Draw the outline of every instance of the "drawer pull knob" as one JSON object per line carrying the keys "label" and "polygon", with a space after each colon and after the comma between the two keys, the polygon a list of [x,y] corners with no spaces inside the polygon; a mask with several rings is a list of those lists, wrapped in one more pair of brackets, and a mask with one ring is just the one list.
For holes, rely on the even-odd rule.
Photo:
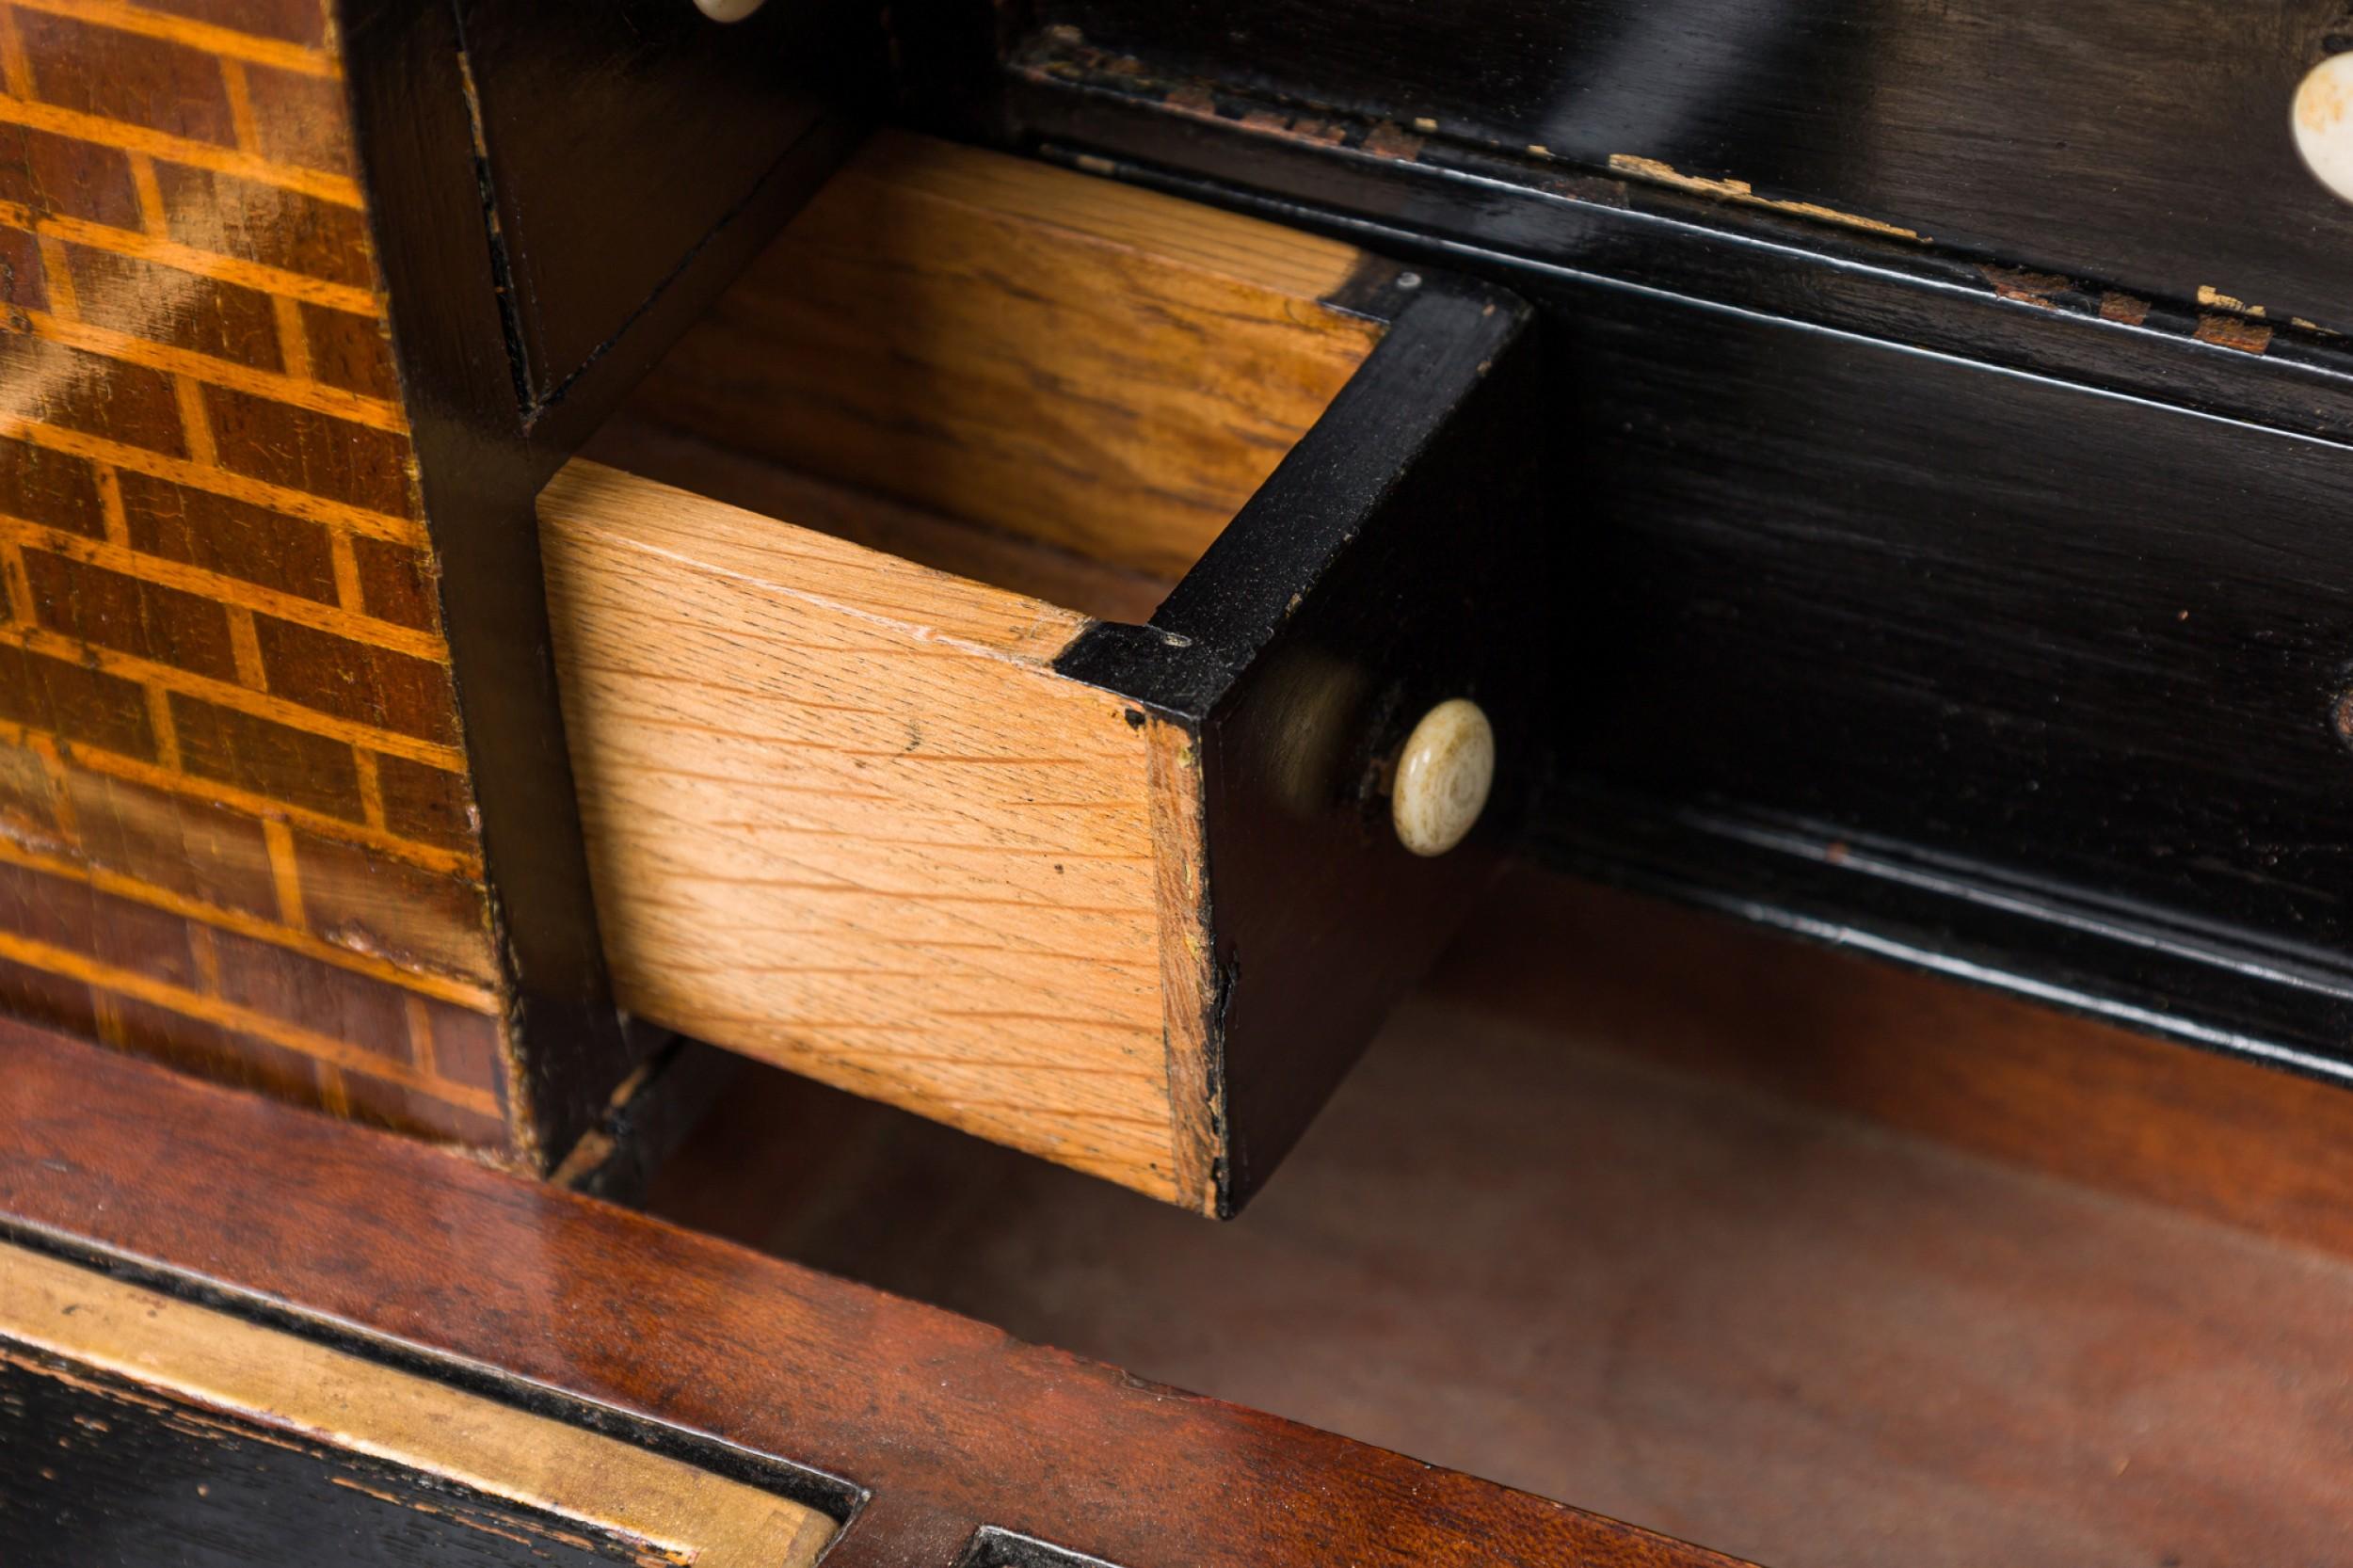
{"label": "drawer pull knob", "polygon": [[2353,54],[2339,54],[2325,59],[2305,75],[2295,95],[2292,122],[2297,146],[2309,169],[2321,184],[2339,198],[2353,202]]}
{"label": "drawer pull knob", "polygon": [[1453,698],[1438,704],[1422,716],[1407,738],[1398,762],[1392,794],[1392,820],[1401,844],[1417,856],[1433,856],[1450,851],[1467,835],[1484,808],[1494,778],[1496,753],[1494,731],[1481,708],[1466,698]]}
{"label": "drawer pull knob", "polygon": [[725,24],[742,21],[760,9],[765,0],[695,0],[696,7],[712,20]]}

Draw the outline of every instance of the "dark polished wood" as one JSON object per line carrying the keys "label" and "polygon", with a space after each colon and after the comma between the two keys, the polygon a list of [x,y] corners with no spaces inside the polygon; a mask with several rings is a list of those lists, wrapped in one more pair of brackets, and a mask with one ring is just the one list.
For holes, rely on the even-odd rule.
{"label": "dark polished wood", "polygon": [[729,272],[774,226],[772,186],[793,184],[795,168],[834,136],[828,122],[845,104],[880,97],[884,42],[872,12],[839,3],[764,6],[738,24],[716,24],[689,2],[622,0],[584,9],[531,0],[466,0],[458,7],[472,102],[479,120],[486,185],[517,376],[532,417],[557,402],[666,294],[707,294],[683,275],[712,270],[707,249],[733,250]]}
{"label": "dark polished wood", "polygon": [[2086,0],[2061,7],[2010,0],[1476,0],[1438,8],[1405,0],[1283,0],[1249,8],[1158,0],[1036,0],[1029,21],[1203,103],[1226,90],[1301,106],[1302,135],[1339,137],[1350,121],[1385,122],[1400,154],[1418,140],[1495,149],[1543,166],[1593,168],[1639,158],[1695,179],[1746,182],[1757,195],[1909,232],[1947,250],[2120,286],[2143,297],[2195,300],[2203,289],[2342,330],[2349,326],[2340,277],[2353,240],[2353,215],[2304,169],[2291,135],[2291,103],[2303,73],[2353,40],[2353,20],[2339,0],[2292,0],[2257,8],[2221,8],[2203,0]]}
{"label": "dark polished wood", "polygon": [[[1515,548],[1525,515],[1536,503],[1531,397],[1543,351],[1519,300],[1441,274],[1395,276],[1385,267],[1361,308],[1389,323],[1387,334],[1323,415],[1143,628],[1107,623],[1090,630],[1056,661],[1059,673],[1129,695],[1183,721],[1200,736],[1208,848],[1205,899],[1212,947],[1211,1087],[1221,1125],[1215,1210],[1231,1216],[1265,1181],[1351,1065],[1385,1012],[1437,954],[1516,840],[1539,743],[1529,668],[1536,621],[1553,580]],[[1423,858],[1402,848],[1371,779],[1422,713],[1453,696],[1478,700],[1497,725],[1500,789],[1467,842],[1447,856]]]}
{"label": "dark polished wood", "polygon": [[1443,138],[1389,136],[1416,109],[1400,100],[1383,120],[1317,117],[1235,80],[1204,85],[1050,29],[1016,40],[1001,67],[1002,136],[1149,182],[1491,278],[1529,297],[1564,345],[1539,401],[1557,438],[1522,541],[1564,586],[1539,680],[1549,693],[1545,794],[1533,814],[1533,854],[1560,867],[1675,894],[2153,1031],[2342,1080],[2353,1075],[2353,934],[2340,902],[2345,747],[2336,724],[2348,601],[2329,501],[2352,475],[2353,377],[2332,339],[2287,329],[2223,344],[2195,300],[2129,297],[2097,280],[2025,278],[1905,238]]}
{"label": "dark polished wood", "polygon": [[471,1363],[488,1390],[518,1400],[553,1390],[571,1418],[594,1423],[598,1408],[845,1479],[870,1495],[827,1560],[838,1565],[952,1564],[982,1527],[997,1527],[1131,1568],[1209,1568],[1275,1560],[1706,1568],[1732,1560],[1529,1496],[1016,1341],[992,1329],[376,1132],[329,1122],[12,1024],[0,1026],[0,1208],[8,1228],[170,1288],[407,1356]]}
{"label": "dark polished wood", "polygon": [[1403,1004],[1267,1190],[1231,1224],[1211,1228],[1128,1194],[776,1073],[748,1079],[661,1177],[650,1201],[664,1217],[1208,1393],[1337,1430],[1785,1568],[2150,1568],[2158,1562],[2326,1564],[2353,1555],[2353,1492],[2343,1484],[2344,1336],[2353,1317],[2353,1096],[2312,1082],[1651,900],[1524,872],[1506,879],[1425,986]]}

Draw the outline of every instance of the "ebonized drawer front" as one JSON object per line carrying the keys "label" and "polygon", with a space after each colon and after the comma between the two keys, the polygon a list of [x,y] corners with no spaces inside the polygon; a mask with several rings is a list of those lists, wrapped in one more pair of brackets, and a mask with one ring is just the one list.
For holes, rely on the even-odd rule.
{"label": "ebonized drawer front", "polygon": [[[1441,943],[1509,832],[1529,733],[1518,680],[1533,572],[1507,554],[1532,447],[1513,433],[1526,312],[1505,294],[1372,261],[1350,248],[1060,169],[886,136],[837,177],[540,501],[549,597],[600,919],[620,999],[635,1014],[1187,1205],[1230,1213],[1301,1130],[1389,1001]],[[1386,772],[1415,721],[1455,696],[1482,704],[1499,739],[1498,789],[1467,843],[1435,857],[1408,854],[1390,824]]]}
{"label": "ebonized drawer front", "polygon": [[1580,536],[1594,592],[1570,660],[1611,665],[1551,728],[1569,736],[1543,836],[1579,866],[1674,887],[2110,1016],[2344,1079],[2353,997],[2347,680],[2353,680],[2353,557],[2336,520],[2353,466],[2345,446],[1749,313],[1565,280],[1529,292],[1572,339],[1574,371],[1550,386],[1553,416],[1589,433],[1577,472],[1604,522]]}
{"label": "ebonized drawer front", "polygon": [[1546,788],[1525,841],[1561,868],[1663,892],[2338,1081],[2353,1080],[2353,930],[2343,897],[2353,558],[2333,520],[2353,473],[2353,408],[2336,356],[2184,342],[2176,322],[2135,324],[1952,286],[1959,275],[1858,266],[1755,235],[1561,195],[1553,185],[1333,151],[1254,124],[1035,85],[1016,106],[1059,152],[1408,256],[1439,257],[1520,293],[1540,312],[1549,365],[1537,391],[1554,475],[1527,515],[1530,548],[1565,540],[1555,623],[1539,654]]}
{"label": "ebonized drawer front", "polygon": [[1465,0],[1440,7],[1411,0],[1276,0],[1245,8],[1170,5],[1152,0],[1044,0],[1027,63],[1064,80],[1150,85],[1181,111],[1293,125],[1300,140],[1340,138],[1345,117],[1380,124],[1367,150],[1411,160],[1426,143],[1479,144],[1555,167],[1598,168],[1795,207],[1899,238],[2117,285],[2143,298],[2235,300],[2346,330],[2344,260],[2353,249],[2353,212],[2309,174],[2297,151],[2290,112],[2300,78],[2353,35],[2343,0],[2234,6],[2209,0]]}

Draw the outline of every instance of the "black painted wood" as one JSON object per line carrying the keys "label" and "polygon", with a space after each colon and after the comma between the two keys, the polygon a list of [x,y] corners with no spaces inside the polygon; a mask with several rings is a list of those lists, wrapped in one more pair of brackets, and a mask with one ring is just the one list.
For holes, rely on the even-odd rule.
{"label": "black painted wood", "polygon": [[2121,296],[2093,280],[2040,277],[1945,249],[1623,178],[1570,171],[1438,140],[1385,152],[1378,123],[1333,120],[1241,94],[1172,104],[1178,84],[1101,68],[1092,53],[1034,37],[1013,49],[1003,68],[1000,138],[1037,138],[1114,152],[1136,162],[1129,178],[1158,179],[1200,200],[1247,204],[1307,227],[1342,223],[1349,237],[1396,254],[1491,256],[1565,269],[2059,377],[2277,428],[2338,439],[2353,435],[2353,354],[2340,339],[2272,319],[2258,353],[2199,339],[2199,331],[2249,324],[2224,312]]}
{"label": "black painted wood", "polygon": [[492,898],[514,1000],[509,1020],[525,1064],[513,1097],[525,1158],[551,1167],[596,1120],[632,1060],[611,1003],[562,734],[531,500],[543,477],[521,435],[519,382],[501,298],[502,280],[483,210],[455,9],[433,0],[353,0],[340,8],[359,153],[413,440],[427,528],[441,561],[440,598]]}
{"label": "black painted wood", "polygon": [[1267,104],[1170,104],[1163,83],[1040,69],[1032,52],[1008,70],[1008,129],[1091,155],[1129,158],[1128,175],[1488,276],[1534,301],[1563,345],[1537,399],[1546,438],[1545,504],[1522,524],[1531,557],[1574,537],[1578,558],[1549,568],[1571,590],[1544,634],[1549,787],[1532,825],[1537,852],[1588,872],[1660,889],[2323,1076],[2348,1076],[2347,758],[2335,706],[2353,671],[2353,562],[2332,515],[2353,472],[2353,406],[2342,350],[2326,338],[2275,333],[2261,355],[2197,341],[2194,311],[2104,320],[2100,293],[2062,288],[2025,299],[2014,277],[1896,241],[1601,179],[1565,179],[1477,153],[1387,157],[1354,125],[1316,141]]}
{"label": "black painted wood", "polygon": [[552,401],[610,345],[709,236],[728,226],[804,139],[818,135],[865,74],[869,99],[881,92],[882,39],[870,10],[835,4],[770,4],[737,24],[715,24],[688,0],[619,0],[552,7],[547,0],[460,0],[461,24],[501,254],[506,264],[527,400],[535,409]]}
{"label": "black painted wood", "polygon": [[778,17],[728,34],[685,3],[574,6],[562,0],[339,0],[360,156],[429,528],[442,565],[440,595],[519,1045],[521,1153],[551,1170],[600,1119],[639,1055],[613,1013],[558,703],[533,502],[547,478],[848,150],[875,81],[872,13],[852,0],[769,7]]}
{"label": "black painted wood", "polygon": [[584,1568],[645,1560],[623,1541],[429,1475],[186,1405],[110,1376],[0,1341],[0,1542],[10,1568],[272,1568],[331,1563],[340,1568]]}
{"label": "black painted wood", "polygon": [[1692,176],[1746,181],[1769,197],[1817,203],[1916,231],[1942,245],[2185,301],[2202,286],[2342,329],[2352,327],[2342,280],[2353,245],[2353,210],[2326,193],[2302,168],[2290,131],[2290,101],[2306,70],[2353,41],[2353,10],[2341,0],[2232,5],[2204,0],[1471,0],[1437,7],[1412,0],[1267,0],[1245,8],[1193,0],[1034,0],[1032,16],[1110,60],[1125,57],[1178,89],[1232,88],[1283,101],[1309,117],[1357,116],[1455,141],[1595,168],[1621,155],[1655,160]]}
{"label": "black painted wood", "polygon": [[[1225,1107],[1218,1178],[1220,1212],[1238,1210],[1301,1134],[1394,1001],[1437,953],[1513,842],[1540,720],[1528,690],[1549,564],[1520,549],[1539,450],[1528,423],[1539,383],[1527,308],[1509,295],[1446,274],[1384,272],[1358,303],[1390,324],[1386,335],[1322,416],[1144,627],[1097,626],[1056,662],[1061,673],[1117,691],[1191,726],[1200,737],[1207,807],[1208,906],[1215,975],[1210,1048]],[[1454,696],[1479,700],[1497,729],[1499,788],[1471,840],[1442,857],[1418,858],[1401,848],[1389,823],[1380,770],[1424,712]]]}
{"label": "black painted wood", "polygon": [[[572,1189],[608,1202],[639,1204],[662,1164],[692,1137],[702,1121],[737,1085],[749,1064],[741,1057],[663,1030],[664,1043],[648,1050],[642,1065],[619,1090],[600,1127],[583,1138],[552,1178]],[[652,1028],[633,1019],[632,1029]]]}

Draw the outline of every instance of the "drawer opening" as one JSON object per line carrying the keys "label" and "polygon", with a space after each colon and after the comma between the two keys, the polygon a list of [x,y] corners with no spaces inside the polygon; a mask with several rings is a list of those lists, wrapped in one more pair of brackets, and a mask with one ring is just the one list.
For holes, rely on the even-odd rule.
{"label": "drawer opening", "polygon": [[1398,1012],[1283,1172],[1232,1226],[1216,1227],[792,1078],[747,1069],[654,1182],[656,1214],[1184,1388],[1284,1416],[1781,1568],[1841,1564],[2345,1563],[2353,1496],[2345,1483],[2345,1330],[2353,1304],[2353,1102],[2341,1090],[1625,893],[1556,879],[1530,867],[1512,872],[1426,985]]}
{"label": "drawer opening", "polygon": [[[1413,275],[1345,245],[1073,170],[885,132],[868,142],[657,365],[537,503],[551,627],[600,925],[616,998],[632,1016],[1203,1211],[1229,1214],[1289,1143],[1483,878],[1488,847],[1429,862],[1404,852],[1364,782],[1413,716],[1445,696],[1492,693],[1506,644],[1467,631],[1433,582],[1466,583],[1503,550],[1493,423],[1465,414],[1509,403],[1527,308],[1469,280]],[[1240,923],[1292,877],[1284,856],[1315,860],[1333,898],[1320,921]],[[1282,1010],[1302,996],[1340,998],[1307,1019]],[[1331,981],[1272,979],[1302,964],[1335,967]],[[1258,979],[1255,1010],[1226,987],[1244,969]]]}
{"label": "drawer opening", "polygon": [[1353,248],[1067,170],[891,132],[872,138],[654,371],[584,450],[592,460],[805,529],[1105,620],[1144,622],[1322,412],[1381,338],[1381,324],[1342,305],[1366,259]]}

